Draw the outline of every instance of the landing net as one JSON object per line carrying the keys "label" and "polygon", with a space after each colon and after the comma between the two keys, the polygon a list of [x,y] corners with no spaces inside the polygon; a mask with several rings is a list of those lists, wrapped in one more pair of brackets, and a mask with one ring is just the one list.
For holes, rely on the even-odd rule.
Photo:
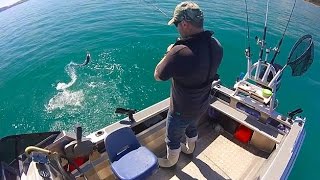
{"label": "landing net", "polygon": [[287,64],[291,67],[292,71],[292,76],[299,76],[306,72],[310,66],[313,62],[314,54],[314,44],[311,35],[306,35],[302,37],[295,43],[295,44],[291,50],[289,55]]}

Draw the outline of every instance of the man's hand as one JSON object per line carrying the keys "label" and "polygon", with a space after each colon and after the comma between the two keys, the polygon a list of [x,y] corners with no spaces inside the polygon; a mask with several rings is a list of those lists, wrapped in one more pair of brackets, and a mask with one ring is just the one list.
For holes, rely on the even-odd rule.
{"label": "man's hand", "polygon": [[167,47],[167,51],[165,52],[169,52],[171,50],[174,45],[175,44],[171,44]]}
{"label": "man's hand", "polygon": [[[162,81],[159,76],[159,74],[157,70],[159,65],[162,64],[166,56],[166,53],[163,58],[161,60],[157,65],[154,72],[154,78],[158,81]],[[171,50],[174,45],[175,44],[170,44],[167,48],[167,53]]]}

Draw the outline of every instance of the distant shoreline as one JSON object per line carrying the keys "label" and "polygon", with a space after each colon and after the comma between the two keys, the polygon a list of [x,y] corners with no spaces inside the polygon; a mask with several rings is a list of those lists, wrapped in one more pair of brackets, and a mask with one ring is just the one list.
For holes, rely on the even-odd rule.
{"label": "distant shoreline", "polygon": [[320,6],[320,0],[304,0],[307,2],[311,3],[315,5]]}
{"label": "distant shoreline", "polygon": [[0,8],[0,12],[4,11],[12,7],[25,2],[29,0],[21,0],[11,5],[3,7]]}

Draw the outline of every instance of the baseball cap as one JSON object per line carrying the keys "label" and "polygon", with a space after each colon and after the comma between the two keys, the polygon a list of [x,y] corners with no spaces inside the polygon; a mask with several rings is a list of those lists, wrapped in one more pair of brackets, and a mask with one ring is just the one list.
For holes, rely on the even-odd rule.
{"label": "baseball cap", "polygon": [[186,2],[182,2],[176,6],[175,11],[174,9],[173,17],[168,23],[168,25],[171,25],[176,22],[181,22],[182,20],[199,22],[199,21],[203,20],[203,13],[200,9],[200,8],[196,3],[189,1],[184,1]]}

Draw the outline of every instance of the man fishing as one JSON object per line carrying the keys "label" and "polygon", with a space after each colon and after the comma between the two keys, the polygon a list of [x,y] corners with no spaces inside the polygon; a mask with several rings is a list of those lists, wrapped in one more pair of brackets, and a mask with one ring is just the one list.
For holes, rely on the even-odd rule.
{"label": "man fishing", "polygon": [[[209,95],[212,83],[222,59],[223,54],[223,50],[221,45],[217,39],[211,37],[214,33],[203,30],[203,24],[204,20],[203,13],[200,8],[196,3],[187,1],[177,5],[174,11],[173,17],[168,23],[168,25],[175,25],[181,37],[174,44],[169,46],[166,54],[158,64],[155,69],[154,76],[157,81],[165,81],[171,78],[171,85],[170,104],[167,117],[166,132],[166,137],[167,153],[166,158],[158,158],[160,167],[171,167],[177,163],[181,151],[186,154],[193,154],[198,137],[197,128],[197,123],[202,116],[206,113],[209,107]],[[186,136],[186,144],[181,143],[182,136]]]}

